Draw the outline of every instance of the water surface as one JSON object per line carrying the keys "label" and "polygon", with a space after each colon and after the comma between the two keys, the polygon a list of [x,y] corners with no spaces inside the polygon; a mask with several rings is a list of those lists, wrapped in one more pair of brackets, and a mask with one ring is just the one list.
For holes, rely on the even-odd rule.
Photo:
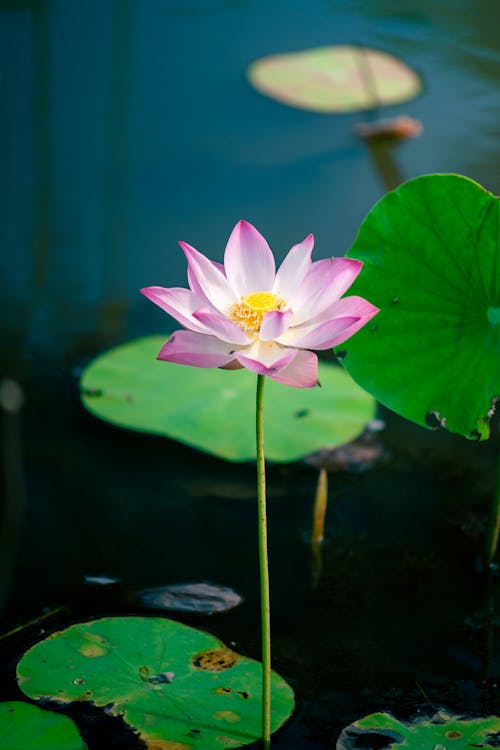
{"label": "water surface", "polygon": [[[244,607],[205,623],[213,632],[258,658],[254,469],[224,464],[162,440],[112,430],[83,413],[74,382],[81,364],[102,349],[138,335],[172,330],[172,322],[137,293],[145,285],[184,286],[186,264],[176,241],[182,238],[219,261],[234,222],[245,217],[263,232],[278,258],[311,231],[316,235],[316,259],[348,252],[360,222],[384,190],[366,148],[350,130],[362,115],[319,115],[286,107],[261,96],[246,83],[245,68],[258,56],[328,44],[363,44],[398,54],[424,77],[424,92],[414,101],[379,112],[380,117],[404,113],[424,122],[423,136],[396,148],[398,165],[405,178],[431,172],[461,172],[499,193],[500,7],[494,0],[422,2],[413,8],[394,0],[314,0],[308,3],[255,0],[104,0],[0,1],[0,143],[2,168],[0,299],[2,373],[19,381],[27,397],[22,424],[26,508],[4,630],[63,602],[88,615],[103,611],[93,600],[82,601],[83,575],[117,576],[130,588],[205,579],[233,586],[246,598]],[[283,748],[328,748],[344,724],[373,708],[395,707],[408,714],[430,701],[458,710],[491,710],[497,695],[484,676],[498,677],[498,650],[480,614],[489,607],[487,587],[474,568],[484,537],[487,512],[494,481],[495,442],[481,446],[414,427],[390,416],[385,440],[390,462],[365,475],[336,475],[332,480],[323,580],[312,590],[307,534],[316,473],[307,467],[269,468],[271,569],[276,667],[292,682],[299,699],[299,714],[279,740]],[[7,679],[2,692],[13,695]]]}

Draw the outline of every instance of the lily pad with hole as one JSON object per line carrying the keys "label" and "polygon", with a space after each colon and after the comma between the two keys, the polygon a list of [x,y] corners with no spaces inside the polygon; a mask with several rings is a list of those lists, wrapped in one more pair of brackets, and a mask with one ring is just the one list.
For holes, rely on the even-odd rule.
{"label": "lily pad with hole", "polygon": [[382,403],[399,414],[424,426],[442,426],[453,432],[471,438],[486,439],[489,435],[489,421],[500,392],[500,200],[471,179],[456,175],[426,175],[407,182],[381,199],[366,217],[349,255],[363,261],[363,269],[352,288],[353,293],[368,297],[381,310],[372,325],[367,326],[343,345],[343,364],[355,380]]}
{"label": "lily pad with hole", "polygon": [[412,750],[469,750],[473,748],[495,748],[499,746],[500,736],[500,718],[495,716],[476,718],[456,717],[441,710],[429,718],[419,718],[413,722],[403,722],[386,713],[375,713],[354,722],[343,730],[336,744],[336,750],[356,750],[361,747],[370,747]]}
{"label": "lily pad with hole", "polygon": [[77,728],[73,721],[68,717],[22,701],[0,702],[0,747],[4,750],[87,750],[87,746],[81,737]]}
{"label": "lily pad with hole", "polygon": [[[255,458],[255,403],[256,375],[244,369],[235,371],[198,368],[157,361],[156,356],[165,341],[165,336],[151,336],[136,340],[108,351],[91,362],[81,376],[81,390],[83,405],[94,415],[119,426],[164,435],[230,461],[247,461]],[[319,363],[319,378],[323,387],[311,389],[289,388],[267,378],[265,398],[265,438],[267,459],[279,462],[291,462],[323,448],[344,444],[359,435],[375,414],[375,400],[365,392],[338,366]]]}
{"label": "lily pad with hole", "polygon": [[[73,625],[48,637],[27,651],[18,665],[17,676],[20,687],[30,698],[38,700],[50,699],[64,705],[74,701],[89,701],[129,724],[149,748],[171,748],[177,750],[215,750],[243,746],[257,740],[260,736],[262,667],[260,663],[236,653],[210,634],[168,619],[153,617],[111,617]],[[281,677],[273,671],[271,695],[272,708],[271,727],[273,733],[288,719],[294,708],[293,690]]]}
{"label": "lily pad with hole", "polygon": [[419,75],[400,59],[383,51],[352,45],[340,45],[314,48],[295,52],[269,55],[253,62],[248,69],[248,80],[258,91],[287,105],[319,112],[341,113],[368,109],[410,100],[420,92],[422,85]]}

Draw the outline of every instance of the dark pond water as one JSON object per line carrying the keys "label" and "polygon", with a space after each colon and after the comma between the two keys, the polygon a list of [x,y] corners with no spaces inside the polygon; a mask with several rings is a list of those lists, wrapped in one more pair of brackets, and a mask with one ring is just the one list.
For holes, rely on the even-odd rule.
{"label": "dark pond water", "polygon": [[[259,657],[259,630],[254,467],[228,465],[169,442],[112,429],[88,416],[79,404],[75,379],[82,364],[102,349],[138,335],[171,330],[169,320],[137,293],[146,284],[185,285],[185,265],[176,241],[182,238],[218,260],[236,220],[245,218],[261,228],[278,257],[312,230],[316,236],[316,258],[347,253],[360,222],[384,190],[365,146],[350,132],[360,115],[327,116],[287,108],[257,94],[244,80],[247,64],[261,55],[327,44],[358,43],[390,51],[414,66],[424,78],[424,93],[404,106],[387,108],[383,115],[407,114],[424,122],[424,135],[397,148],[394,155],[405,178],[429,172],[458,172],[500,193],[500,7],[495,0],[422,0],[413,6],[393,0],[314,0],[308,3],[258,0],[90,0],[0,1],[0,144],[2,165],[0,311],[3,323],[1,373],[20,382],[26,398],[21,421],[24,509],[18,540],[10,534],[11,578],[2,585],[3,632],[62,604],[69,607],[68,619],[123,610],[83,585],[84,575],[118,576],[126,589],[203,579],[234,587],[246,602],[230,613],[198,622],[251,657]],[[277,737],[276,748],[332,749],[343,725],[374,709],[393,709],[401,718],[439,705],[455,711],[498,712],[497,586],[477,571],[496,474],[498,424],[491,441],[481,446],[443,433],[428,432],[385,413],[387,460],[368,473],[332,475],[322,579],[313,589],[307,536],[317,473],[306,465],[268,468],[274,667],[293,684],[299,702],[296,715]],[[22,637],[0,640],[3,674],[0,698],[17,698],[12,675]],[[90,736],[91,747],[133,747],[112,734]],[[12,462],[12,433],[4,443],[4,479]],[[47,621],[47,629],[66,621],[63,615]],[[26,631],[26,643],[38,635],[37,628]]]}

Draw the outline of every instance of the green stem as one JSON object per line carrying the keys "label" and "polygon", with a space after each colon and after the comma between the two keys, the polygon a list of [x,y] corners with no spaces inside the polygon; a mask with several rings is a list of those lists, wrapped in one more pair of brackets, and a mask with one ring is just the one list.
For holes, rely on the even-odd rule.
{"label": "green stem", "polygon": [[266,480],[265,471],[264,436],[264,409],[263,404],[265,376],[258,374],[257,383],[256,406],[257,473],[258,525],[261,610],[262,656],[262,742],[264,750],[268,750],[270,746],[271,684],[271,649],[269,575],[267,544]]}
{"label": "green stem", "polygon": [[500,529],[500,454],[499,456],[497,474],[497,481],[495,487],[490,519],[488,534],[488,538],[486,554],[486,564],[489,568],[493,563],[495,558],[498,542]]}

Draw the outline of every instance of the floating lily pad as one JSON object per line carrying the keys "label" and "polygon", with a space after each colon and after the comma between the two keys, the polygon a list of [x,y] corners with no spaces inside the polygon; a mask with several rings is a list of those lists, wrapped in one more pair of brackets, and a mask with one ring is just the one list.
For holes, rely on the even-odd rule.
{"label": "floating lily pad", "polygon": [[370,747],[412,750],[470,750],[470,748],[495,748],[499,746],[500,738],[500,718],[495,716],[471,719],[451,715],[441,710],[430,718],[423,718],[410,723],[403,722],[386,713],[375,713],[354,722],[343,730],[337,742],[336,750],[356,750],[361,747]]}
{"label": "floating lily pad", "polygon": [[[120,426],[164,435],[231,461],[253,460],[255,456],[255,405],[256,375],[244,369],[235,371],[197,368],[157,361],[156,356],[166,338],[161,336],[152,336],[136,340],[107,352],[89,364],[81,378],[82,401],[88,410],[100,418]],[[345,443],[359,435],[375,414],[375,400],[366,393],[338,366],[320,364],[319,377],[323,388],[297,389],[284,386],[270,379],[266,379],[265,409],[266,455],[269,460],[290,462],[327,446],[332,447]]]}
{"label": "floating lily pad", "polygon": [[139,602],[143,606],[151,609],[206,614],[225,612],[241,604],[243,600],[241,596],[231,588],[202,582],[203,583],[178,584],[142,590],[132,595],[132,599]]}
{"label": "floating lily pad", "polygon": [[381,309],[373,325],[367,326],[342,346],[345,356],[342,362],[354,379],[381,402],[399,414],[424,426],[442,425],[454,433],[484,439],[489,436],[489,421],[496,401],[500,396],[500,204],[498,199],[472,180],[456,175],[427,175],[408,182],[382,198],[366,217],[349,255],[365,262],[363,269],[352,288],[353,293],[366,296]]}
{"label": "floating lily pad", "polygon": [[[181,750],[218,750],[246,745],[258,739],[261,725],[261,664],[234,652],[210,634],[164,618],[114,617],[77,624],[53,634],[27,651],[18,665],[17,674],[20,687],[32,699],[51,699],[63,704],[75,701],[90,701],[115,716],[122,716],[124,721],[136,730],[147,747]],[[293,690],[273,671],[271,730],[275,731],[289,718],[294,706]]]}
{"label": "floating lily pad", "polygon": [[422,85],[420,77],[405,63],[392,55],[381,51],[359,46],[344,46],[340,45],[315,48],[291,53],[275,54],[256,60],[248,68],[248,78],[252,85],[260,92],[285,104],[304,109],[322,112],[352,112],[410,100],[420,92]]}
{"label": "floating lily pad", "polygon": [[87,750],[87,746],[82,739],[76,726],[71,719],[63,715],[42,709],[37,706],[20,701],[0,703],[0,747],[4,750]]}

